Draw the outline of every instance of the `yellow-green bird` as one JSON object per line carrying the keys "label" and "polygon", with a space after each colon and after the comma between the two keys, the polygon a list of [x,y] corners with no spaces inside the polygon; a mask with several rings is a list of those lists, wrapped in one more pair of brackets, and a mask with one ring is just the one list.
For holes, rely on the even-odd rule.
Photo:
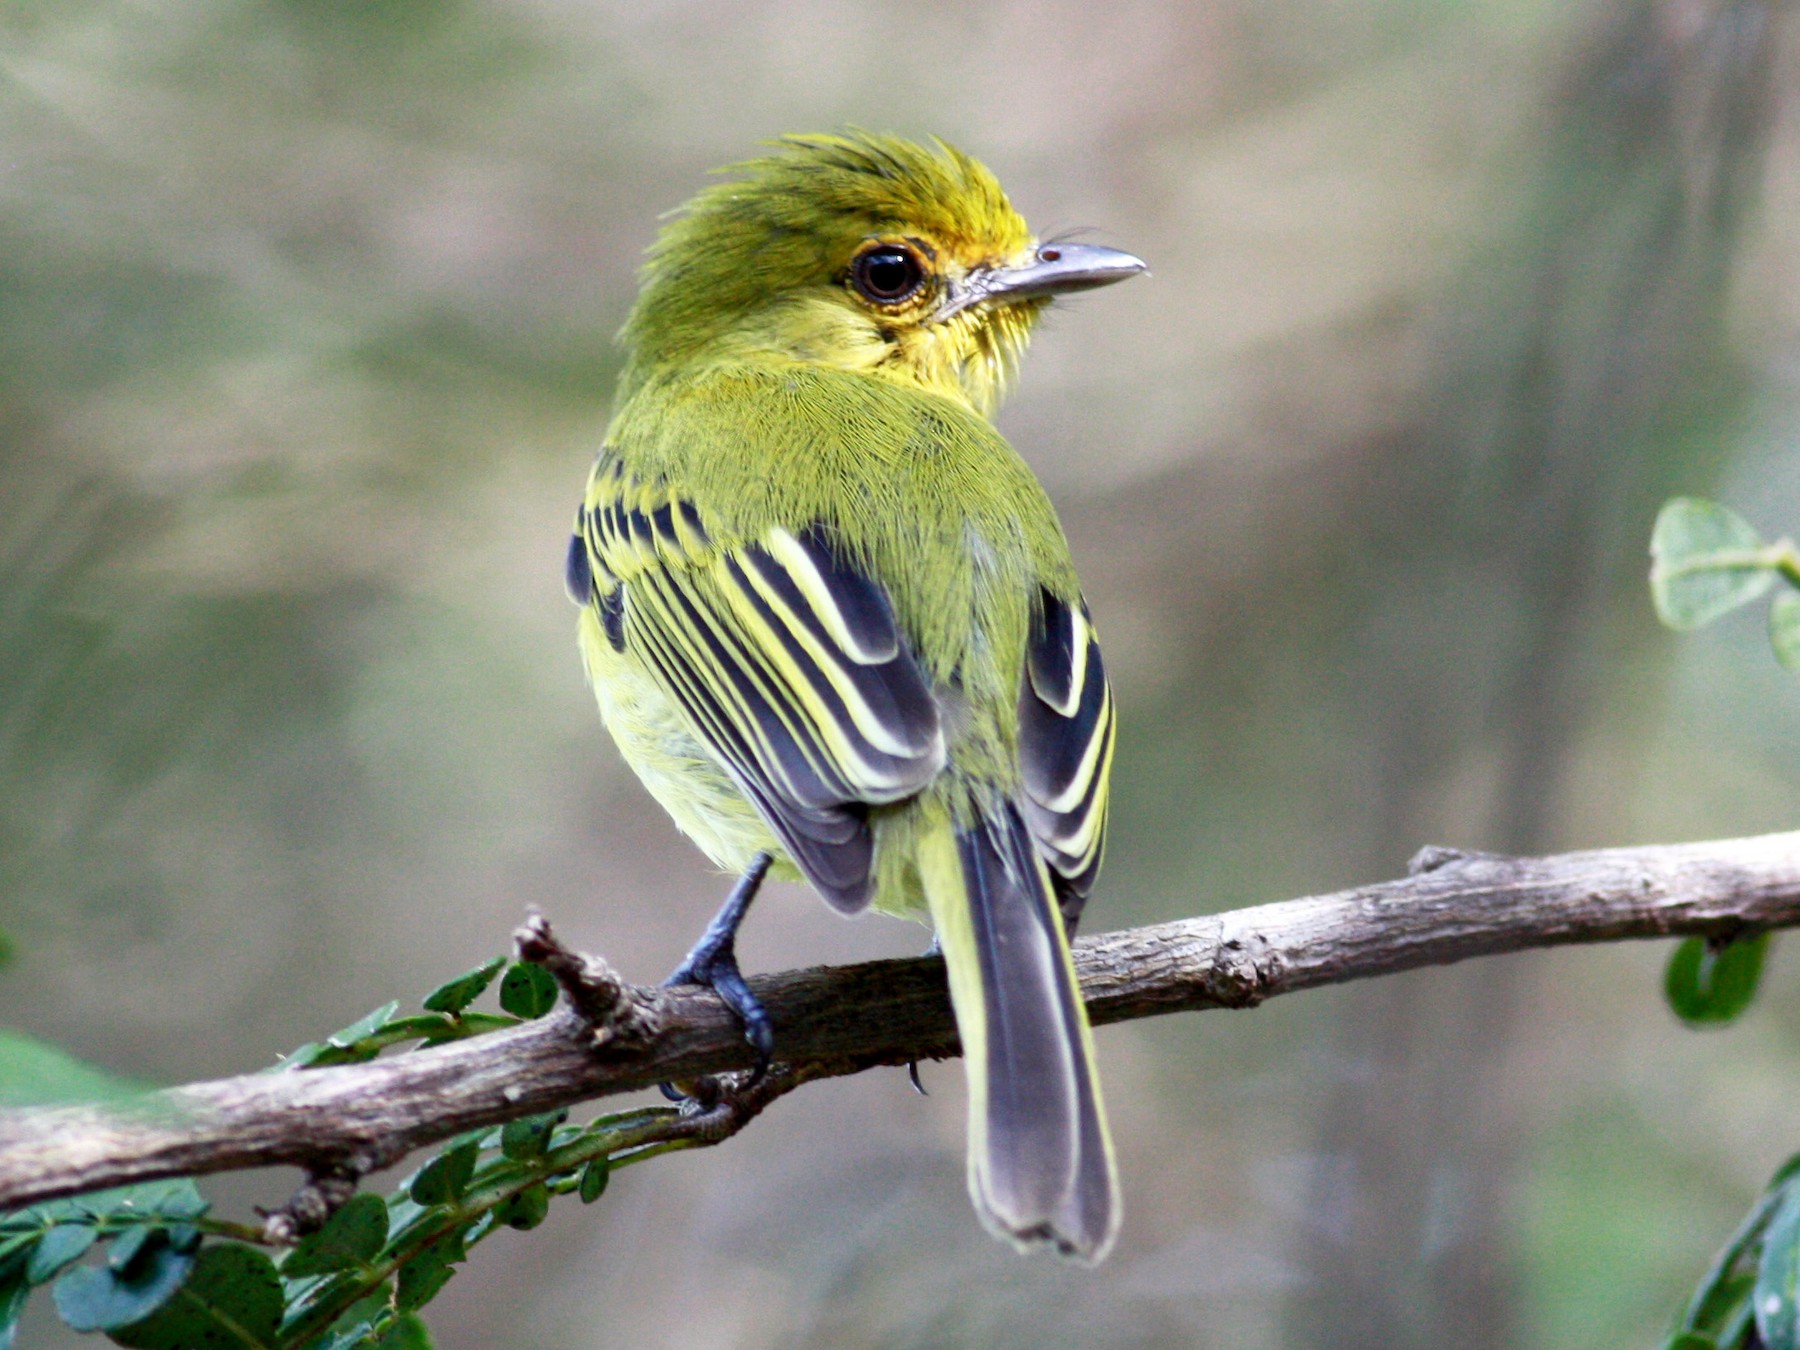
{"label": "yellow-green bird", "polygon": [[1037,318],[1054,295],[1109,284],[1145,269],[1131,254],[1089,245],[1038,242],[986,167],[952,147],[860,133],[788,137],[693,198],[652,247],[622,339],[628,350],[613,418],[578,512],[567,567],[583,655],[608,729],[649,790],[715,863],[742,876],[718,917],[670,981],[711,984],[738,1013],[763,1065],[771,1052],[770,1022],[739,974],[732,940],[764,874],[802,876],[841,914],[869,909],[929,919],[944,957],[970,1085],[970,1191],[983,1222],[1000,1237],[1098,1262],[1119,1229],[1118,1186],[1087,1021],[1067,942],[1101,862],[1115,730],[1113,699],[1064,535],[1042,487],[990,420]]}

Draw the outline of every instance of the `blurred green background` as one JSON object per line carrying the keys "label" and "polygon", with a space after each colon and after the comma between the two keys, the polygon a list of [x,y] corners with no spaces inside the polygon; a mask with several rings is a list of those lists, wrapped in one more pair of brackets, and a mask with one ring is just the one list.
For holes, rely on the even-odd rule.
{"label": "blurred green background", "polygon": [[[1423,843],[1531,852],[1746,833],[1790,826],[1800,777],[1800,689],[1776,669],[1752,614],[1684,639],[1656,629],[1642,581],[1654,508],[1675,491],[1719,496],[1773,535],[1800,528],[1800,59],[1786,8],[1727,0],[1122,0],[1114,5],[315,0],[0,2],[0,925],[17,949],[0,976],[0,1022],[156,1082],[234,1074],[500,951],[526,904],[645,982],[674,965],[724,886],[621,768],[584,688],[559,575],[568,519],[607,416],[618,329],[658,216],[765,136],[851,124],[949,138],[989,162],[1042,233],[1082,227],[1151,261],[1150,280],[1057,307],[1001,420],[1063,510],[1124,709],[1113,847],[1089,926],[1120,927],[1393,877]],[[720,1150],[631,1169],[599,1204],[485,1245],[430,1311],[441,1346],[1617,1347],[1651,1342],[1800,1131],[1800,984],[1778,946],[1765,999],[1730,1032],[1685,1032],[1661,1005],[1657,944],[1510,958],[1099,1033],[1128,1206],[1120,1249],[1097,1273],[1019,1259],[980,1232],[963,1195],[960,1071],[927,1065],[928,1099],[890,1072],[807,1089]],[[923,931],[880,919],[846,925],[797,888],[776,888],[745,933],[750,970],[918,951]],[[212,1186],[235,1206],[281,1201],[289,1175]],[[39,1307],[24,1344],[76,1345]]]}

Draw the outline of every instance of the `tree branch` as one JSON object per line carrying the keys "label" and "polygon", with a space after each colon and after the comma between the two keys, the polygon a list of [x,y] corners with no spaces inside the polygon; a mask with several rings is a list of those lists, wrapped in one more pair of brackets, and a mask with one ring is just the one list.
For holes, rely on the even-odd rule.
{"label": "tree branch", "polygon": [[[521,933],[525,952],[550,966],[578,1005],[520,1027],[357,1065],[245,1076],[160,1091],[126,1104],[0,1112],[0,1209],[129,1182],[280,1164],[359,1174],[454,1134],[583,1100],[748,1067],[752,1056],[731,1016],[712,993],[696,989],[650,991],[625,984],[598,962],[570,959],[542,926]],[[1093,1020],[1102,1024],[1182,1010],[1253,1006],[1269,996],[1487,955],[1546,946],[1697,934],[1720,940],[1800,924],[1800,832],[1733,840],[1518,859],[1426,849],[1403,880],[1084,938],[1075,945],[1077,966]],[[797,1081],[957,1053],[941,960],[920,958],[783,972],[750,981],[774,1019],[778,1055]]]}

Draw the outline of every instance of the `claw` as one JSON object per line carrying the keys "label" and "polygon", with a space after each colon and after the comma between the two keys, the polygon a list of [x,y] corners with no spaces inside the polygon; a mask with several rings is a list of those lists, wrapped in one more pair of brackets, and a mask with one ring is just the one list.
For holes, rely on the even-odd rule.
{"label": "claw", "polygon": [[[929,1095],[922,1083],[919,1072],[917,1059],[908,1062],[908,1073],[911,1086],[921,1097]],[[930,944],[921,955],[926,958],[943,956],[940,938],[934,931]]]}

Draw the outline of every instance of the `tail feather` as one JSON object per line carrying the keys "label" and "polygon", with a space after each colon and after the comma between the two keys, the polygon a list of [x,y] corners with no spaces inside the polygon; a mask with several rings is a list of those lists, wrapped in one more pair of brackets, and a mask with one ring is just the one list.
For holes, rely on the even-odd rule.
{"label": "tail feather", "polygon": [[1116,1176],[1093,1059],[1092,1041],[1051,884],[1015,805],[1006,803],[970,828],[942,828],[922,859],[927,897],[948,967],[952,997],[964,1050],[970,1097],[970,1190],[986,1226],[1021,1248],[1050,1244],[1064,1254],[1094,1263],[1103,1258],[1116,1236],[1120,1214]]}

